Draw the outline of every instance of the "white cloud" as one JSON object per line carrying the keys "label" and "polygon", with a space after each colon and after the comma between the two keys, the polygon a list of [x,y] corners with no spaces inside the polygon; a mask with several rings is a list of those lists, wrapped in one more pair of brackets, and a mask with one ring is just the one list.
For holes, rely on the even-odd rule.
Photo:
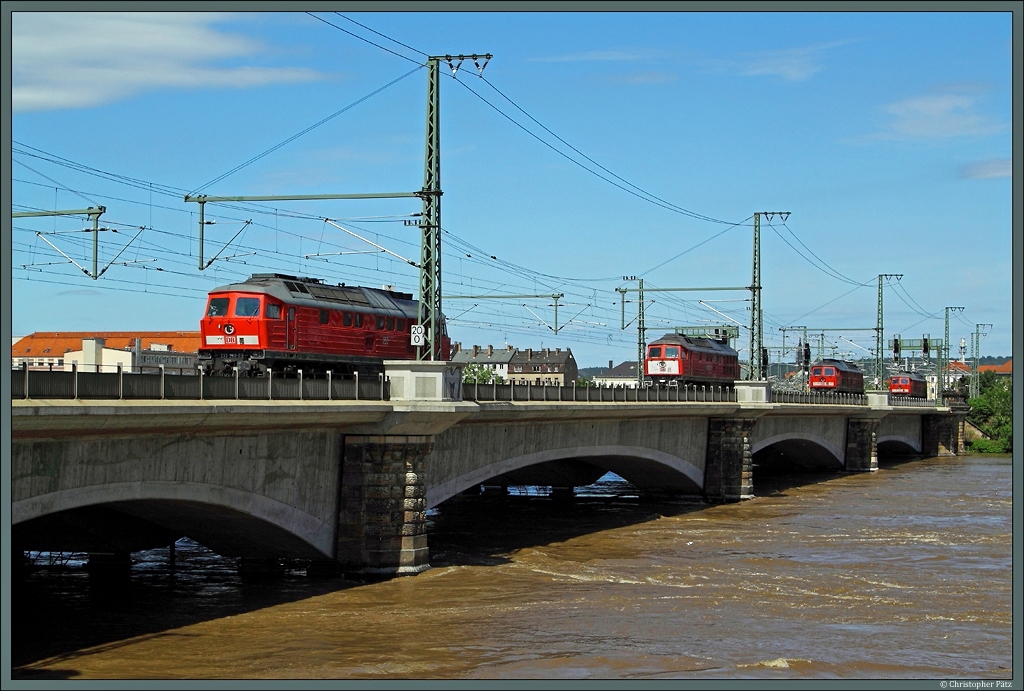
{"label": "white cloud", "polygon": [[1012,159],[1008,158],[1002,159],[993,159],[978,161],[963,167],[961,171],[961,177],[971,179],[986,179],[1011,177],[1012,173]]}
{"label": "white cloud", "polygon": [[755,53],[730,61],[719,61],[719,66],[735,71],[744,76],[775,76],[792,81],[804,81],[823,69],[822,61],[827,51],[833,48],[850,43],[852,39],[803,47]]}
{"label": "white cloud", "polygon": [[943,138],[992,134],[1004,130],[1005,125],[977,112],[976,107],[979,96],[962,88],[948,88],[942,92],[914,97],[885,105],[882,110],[892,116],[886,130],[889,137],[906,138]]}
{"label": "white cloud", "polygon": [[12,16],[12,103],[14,112],[98,106],[155,88],[246,87],[283,82],[307,81],[320,78],[315,71],[304,68],[241,66],[224,67],[211,64],[217,61],[251,58],[262,51],[260,44],[245,37],[222,32],[210,26],[226,15],[213,13],[42,13],[14,12]]}

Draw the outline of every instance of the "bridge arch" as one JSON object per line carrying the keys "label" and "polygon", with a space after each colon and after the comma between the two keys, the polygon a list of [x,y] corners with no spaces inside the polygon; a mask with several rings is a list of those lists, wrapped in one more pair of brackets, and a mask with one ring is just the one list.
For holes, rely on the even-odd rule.
{"label": "bridge arch", "polygon": [[795,463],[799,467],[840,468],[844,465],[845,450],[832,440],[808,432],[785,432],[760,440],[751,445],[751,455],[755,457],[755,465],[770,465],[773,459],[779,460],[783,455],[787,457],[787,465],[791,466]]}
{"label": "bridge arch", "polygon": [[898,454],[921,453],[921,448],[920,439],[897,434],[881,436],[876,439],[876,444],[880,452],[888,452]]}
{"label": "bridge arch", "polygon": [[698,465],[678,456],[654,449],[633,446],[613,445],[595,445],[537,451],[508,458],[479,467],[445,482],[427,488],[427,506],[431,508],[473,486],[485,484],[487,480],[532,466],[561,461],[581,461],[618,475],[640,489],[651,488],[682,493],[698,493],[702,491],[704,482],[703,464]]}
{"label": "bridge arch", "polygon": [[93,530],[105,532],[107,538],[127,544],[152,535],[155,527],[175,537],[187,536],[222,555],[261,558],[283,557],[290,558],[323,559],[333,557],[335,527],[302,510],[258,493],[215,484],[150,480],[145,482],[113,483],[60,490],[16,501],[12,506],[12,532],[21,539],[54,540],[53,531],[68,530],[76,516],[89,515],[95,518],[98,512],[108,512],[107,520],[93,521]]}

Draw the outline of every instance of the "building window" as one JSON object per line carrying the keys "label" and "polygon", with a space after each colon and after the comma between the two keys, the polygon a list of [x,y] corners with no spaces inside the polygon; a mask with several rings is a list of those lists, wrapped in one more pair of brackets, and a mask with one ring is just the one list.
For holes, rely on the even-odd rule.
{"label": "building window", "polygon": [[535,372],[539,372],[541,371],[541,367],[538,365],[534,365],[533,367],[533,371]]}

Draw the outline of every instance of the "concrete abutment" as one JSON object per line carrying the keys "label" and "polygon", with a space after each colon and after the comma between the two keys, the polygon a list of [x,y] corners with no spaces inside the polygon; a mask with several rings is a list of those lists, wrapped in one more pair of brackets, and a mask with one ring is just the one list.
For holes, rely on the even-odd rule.
{"label": "concrete abutment", "polygon": [[753,498],[751,446],[749,436],[757,420],[742,418],[710,418],[708,422],[708,433],[704,474],[704,495],[707,502],[714,503],[728,503]]}
{"label": "concrete abutment", "polygon": [[860,418],[849,418],[847,422],[847,426],[844,465],[846,470],[852,472],[870,472],[878,470],[877,440],[878,419]]}
{"label": "concrete abutment", "polygon": [[430,568],[426,529],[426,458],[433,446],[432,436],[381,435],[377,436],[345,436],[342,462],[336,558],[340,570],[346,573],[371,577],[414,574]]}

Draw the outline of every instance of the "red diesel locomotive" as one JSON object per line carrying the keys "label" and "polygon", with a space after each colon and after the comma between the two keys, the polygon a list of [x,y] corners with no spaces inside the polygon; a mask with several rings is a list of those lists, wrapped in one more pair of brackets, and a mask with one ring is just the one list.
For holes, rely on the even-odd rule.
{"label": "red diesel locomotive", "polygon": [[671,334],[666,335],[648,345],[644,366],[645,381],[662,385],[686,383],[730,386],[740,377],[738,353],[728,345],[728,341]]}
{"label": "red diesel locomotive", "polygon": [[823,359],[811,366],[808,384],[810,389],[816,391],[831,391],[843,393],[864,393],[864,376],[862,370],[854,364],[845,361],[832,359]]}
{"label": "red diesel locomotive", "polygon": [[[306,374],[323,372],[373,374],[383,372],[383,359],[413,359],[416,350],[411,344],[411,328],[418,321],[418,303],[407,293],[340,284],[334,287],[314,278],[303,278],[276,274],[253,274],[247,281],[217,288],[209,293],[206,314],[200,323],[201,343],[196,364],[210,375],[235,373],[258,376],[269,370],[285,373],[303,369]],[[442,316],[441,321],[441,358],[449,358],[450,343]]]}
{"label": "red diesel locomotive", "polygon": [[904,371],[896,374],[890,377],[889,386],[889,392],[893,395],[905,396],[913,398],[927,398],[927,380],[921,375],[915,372],[908,372]]}

